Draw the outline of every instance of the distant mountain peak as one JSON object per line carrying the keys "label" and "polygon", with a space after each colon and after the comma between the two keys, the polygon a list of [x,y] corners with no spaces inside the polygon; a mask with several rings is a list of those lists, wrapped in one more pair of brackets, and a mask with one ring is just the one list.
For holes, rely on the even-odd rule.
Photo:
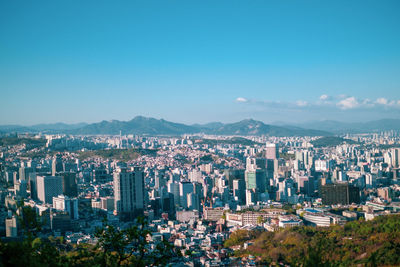
{"label": "distant mountain peak", "polygon": [[258,121],[251,118],[247,118],[249,119],[244,119],[238,122],[247,123],[263,123],[260,121]]}

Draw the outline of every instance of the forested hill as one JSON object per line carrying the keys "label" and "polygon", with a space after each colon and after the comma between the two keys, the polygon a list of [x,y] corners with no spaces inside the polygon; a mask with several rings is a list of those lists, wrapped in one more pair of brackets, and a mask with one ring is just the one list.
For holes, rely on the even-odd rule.
{"label": "forested hill", "polygon": [[287,264],[291,266],[400,266],[400,215],[389,215],[387,216],[381,216],[371,221],[356,221],[347,223],[345,226],[333,226],[326,228],[306,227],[308,226],[297,227],[281,230],[277,232],[264,232],[256,234],[245,230],[239,230],[231,235],[229,239],[225,242],[225,246],[230,247],[237,245],[243,245],[246,241],[252,244],[248,248],[235,251],[236,256],[247,256],[251,255],[255,256],[258,262],[264,265],[268,265],[276,263]]}

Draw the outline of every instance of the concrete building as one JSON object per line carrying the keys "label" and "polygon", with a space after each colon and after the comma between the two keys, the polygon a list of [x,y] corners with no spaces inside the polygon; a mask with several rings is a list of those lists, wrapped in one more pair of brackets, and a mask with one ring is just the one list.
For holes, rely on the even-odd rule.
{"label": "concrete building", "polygon": [[76,197],[78,196],[78,192],[76,180],[76,173],[74,172],[60,172],[58,175],[62,177],[63,190],[63,194],[70,197]]}
{"label": "concrete building", "polygon": [[193,183],[189,182],[180,182],[179,184],[180,200],[181,206],[186,209],[188,208],[188,194],[189,194],[195,191],[194,190]]}
{"label": "concrete building", "polygon": [[79,219],[78,206],[78,199],[76,198],[69,198],[68,196],[60,195],[56,197],[53,197],[53,208],[58,211],[63,211],[68,212],[68,213],[73,220],[75,219]]}
{"label": "concrete building", "polygon": [[58,172],[62,172],[64,169],[62,161],[62,159],[61,155],[57,154],[53,159],[52,164],[52,175],[55,176]]}
{"label": "concrete building", "polygon": [[37,189],[38,199],[44,203],[51,204],[52,204],[53,198],[59,195],[63,194],[62,176],[37,176]]}
{"label": "concrete building", "polygon": [[5,219],[6,235],[6,237],[17,237],[18,235],[18,231],[17,220],[16,216],[14,216],[8,215],[10,216]]}
{"label": "concrete building", "polygon": [[237,198],[238,199],[238,203],[241,205],[245,204],[246,200],[246,188],[245,181],[240,179],[241,180],[236,179],[234,180],[233,181],[233,196]]}
{"label": "concrete building", "polygon": [[360,203],[360,195],[358,187],[353,186],[346,183],[336,183],[334,184],[328,184],[321,186],[321,192],[320,192],[322,199],[322,203],[326,205],[333,205],[337,204],[348,205],[354,203]]}
{"label": "concrete building", "polygon": [[278,145],[273,143],[270,143],[266,144],[266,159],[270,159],[274,160],[278,158],[279,158],[279,152]]}
{"label": "concrete building", "polygon": [[224,210],[222,207],[214,208],[205,207],[203,211],[203,216],[204,220],[211,221],[215,221],[215,222],[221,219],[223,215],[224,211]]}
{"label": "concrete building", "polygon": [[114,173],[114,200],[115,210],[117,214],[121,215],[122,218],[126,219],[130,219],[137,215],[143,213],[144,205],[144,188],[143,173],[139,169],[135,169],[131,171],[126,168],[118,168]]}

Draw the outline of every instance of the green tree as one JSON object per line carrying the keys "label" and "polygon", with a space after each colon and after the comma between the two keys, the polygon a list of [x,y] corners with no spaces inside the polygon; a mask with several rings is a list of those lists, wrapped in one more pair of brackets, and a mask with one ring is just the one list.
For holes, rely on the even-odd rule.
{"label": "green tree", "polygon": [[263,217],[262,216],[258,216],[257,219],[257,224],[261,225],[264,221]]}
{"label": "green tree", "polygon": [[153,266],[166,265],[170,259],[179,254],[171,244],[165,240],[156,243],[152,249],[147,239],[151,238],[152,234],[148,226],[147,222],[143,217],[139,217],[134,225],[127,229],[122,230],[106,223],[104,227],[97,229],[95,236],[98,238],[98,243],[96,247],[100,252],[101,266],[119,266],[127,264],[135,266]]}
{"label": "green tree", "polygon": [[48,239],[42,239],[37,237],[42,228],[42,221],[33,208],[24,205],[23,201],[21,201],[17,204],[18,208],[18,224],[21,228],[23,239],[20,241],[15,241],[6,243],[0,242],[0,257],[1,263],[5,266],[63,266],[63,260],[54,240]]}

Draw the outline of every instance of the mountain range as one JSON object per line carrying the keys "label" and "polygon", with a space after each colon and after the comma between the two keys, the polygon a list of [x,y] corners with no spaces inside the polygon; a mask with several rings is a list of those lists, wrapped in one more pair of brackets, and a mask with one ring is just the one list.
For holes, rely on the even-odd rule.
{"label": "mountain range", "polygon": [[329,120],[310,122],[293,125],[288,125],[281,123],[278,125],[272,125],[251,119],[244,120],[234,123],[227,123],[215,122],[204,124],[196,124],[190,125],[179,123],[170,122],[163,119],[158,119],[140,116],[138,116],[129,121],[124,121],[114,120],[88,124],[87,123],[67,124],[63,123],[45,124],[39,124],[31,126],[11,125],[6,125],[0,126],[0,133],[18,132],[21,133],[35,133],[39,132],[52,134],[59,133],[82,135],[97,135],[106,134],[115,135],[120,133],[125,134],[156,135],[175,135],[201,133],[220,135],[258,135],[281,136],[326,136],[334,134],[352,133],[375,132],[393,130],[400,131],[400,119],[386,119],[360,123],[347,123]]}
{"label": "mountain range", "polygon": [[325,131],[304,129],[300,127],[286,126],[288,127],[269,125],[262,122],[250,119],[243,120],[235,123],[223,123],[217,122],[205,124],[199,124],[189,125],[167,121],[163,119],[158,119],[138,116],[129,121],[118,121],[120,120],[102,121],[97,123],[87,124],[83,123],[79,124],[65,124],[61,123],[51,124],[43,124],[30,126],[10,125],[0,126],[0,132],[27,132],[60,133],[80,135],[116,135],[120,133],[125,134],[156,135],[175,135],[201,133],[220,135],[259,135],[282,136],[326,136],[331,134]]}

